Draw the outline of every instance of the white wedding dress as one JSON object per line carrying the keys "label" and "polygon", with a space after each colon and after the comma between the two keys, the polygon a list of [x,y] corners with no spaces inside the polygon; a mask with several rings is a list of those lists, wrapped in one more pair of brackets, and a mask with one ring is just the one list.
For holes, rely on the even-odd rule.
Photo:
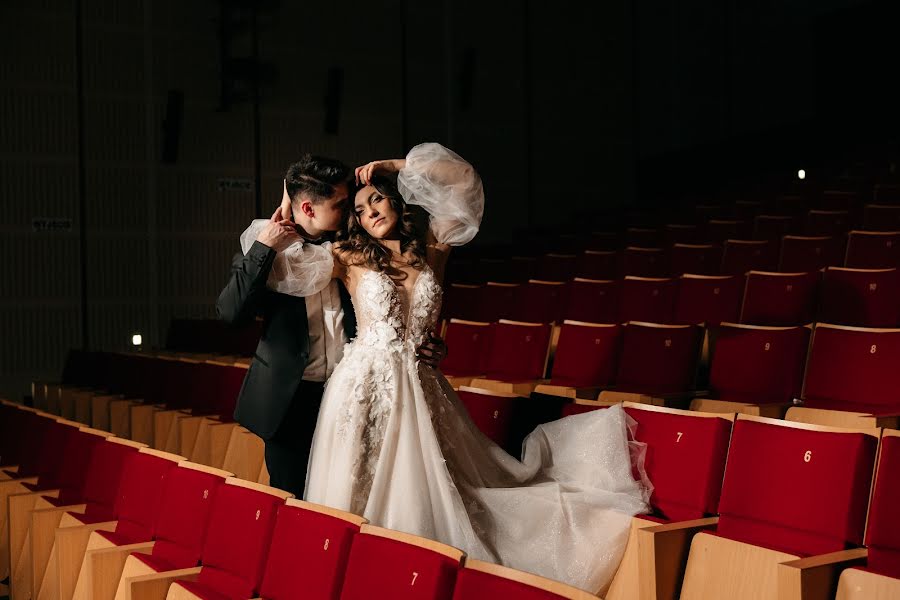
{"label": "white wedding dress", "polygon": [[[633,464],[642,473],[642,448],[629,439],[629,419],[620,406],[573,416],[540,426],[525,440],[521,462],[509,455],[479,431],[441,371],[418,362],[415,351],[438,321],[442,290],[430,267],[420,272],[409,293],[383,273],[365,270],[353,295],[359,334],[348,346],[327,384],[311,451],[305,499],[362,515],[373,524],[430,538],[463,549],[469,557],[490,561],[558,580],[595,593],[608,586],[622,558],[632,515],[647,511],[650,483],[633,477]],[[425,205],[432,216],[432,231],[442,233],[438,240],[475,235],[462,226],[458,214],[448,218],[447,210]],[[290,272],[308,293],[310,274],[299,262],[304,251],[309,264],[317,263],[308,254],[320,245],[294,249],[291,267],[282,265],[278,279]],[[445,159],[463,160],[434,143],[412,149],[408,162],[424,149]],[[418,199],[409,190],[410,172],[400,174],[401,191],[408,201]],[[480,220],[480,205],[468,211]],[[447,194],[435,193],[445,208]],[[430,185],[431,193],[447,187]]]}

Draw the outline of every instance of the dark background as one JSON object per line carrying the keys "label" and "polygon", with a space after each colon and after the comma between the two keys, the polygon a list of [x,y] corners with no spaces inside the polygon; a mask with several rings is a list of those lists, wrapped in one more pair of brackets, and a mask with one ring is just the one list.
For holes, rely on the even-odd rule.
{"label": "dark background", "polygon": [[668,207],[683,199],[765,194],[789,185],[799,168],[823,183],[865,163],[889,171],[897,150],[897,10],[895,3],[842,0],[683,0],[626,2],[442,1],[217,2],[212,0],[9,0],[0,2],[0,184],[3,275],[0,299],[0,393],[20,396],[33,378],[55,378],[69,347],[125,349],[138,331],[147,346],[159,346],[172,317],[210,317],[240,232],[255,215],[271,213],[279,199],[283,170],[304,150],[335,156],[353,164],[400,155],[419,141],[441,141],[472,161],[483,175],[489,203],[479,244],[511,241],[515,230],[533,225],[570,226],[574,219],[602,229],[602,212],[611,206]]}

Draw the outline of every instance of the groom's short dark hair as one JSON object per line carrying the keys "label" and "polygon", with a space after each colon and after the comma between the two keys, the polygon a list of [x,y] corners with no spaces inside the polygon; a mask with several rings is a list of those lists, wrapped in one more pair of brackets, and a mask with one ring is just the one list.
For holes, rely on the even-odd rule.
{"label": "groom's short dark hair", "polygon": [[285,178],[287,193],[292,200],[297,200],[300,194],[307,194],[314,203],[320,202],[334,195],[336,186],[345,183],[349,184],[352,178],[352,172],[350,168],[339,160],[308,154],[304,154],[299,161],[291,165],[286,172]]}

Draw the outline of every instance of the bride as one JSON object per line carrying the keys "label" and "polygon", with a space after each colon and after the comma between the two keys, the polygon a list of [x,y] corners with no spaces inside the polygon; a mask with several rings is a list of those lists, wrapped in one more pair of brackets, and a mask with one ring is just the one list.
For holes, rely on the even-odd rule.
{"label": "bride", "polygon": [[[278,254],[273,276],[283,281],[268,282],[302,297],[318,292],[333,278],[341,278],[351,295],[358,320],[358,336],[349,344],[326,386],[311,451],[305,499],[358,514],[373,524],[430,538],[460,548],[473,558],[495,562],[597,592],[608,586],[622,557],[632,515],[646,511],[651,487],[633,477],[632,461],[642,473],[637,444],[629,441],[627,415],[618,407],[576,415],[540,426],[525,440],[521,462],[504,452],[477,429],[441,371],[417,360],[416,350],[437,323],[442,295],[441,282],[451,247],[469,242],[478,233],[485,200],[479,176],[465,160],[437,143],[416,145],[404,159],[374,161],[356,170],[357,185],[346,227],[335,244],[296,246]],[[420,207],[431,216],[426,227],[417,216],[421,214]]]}

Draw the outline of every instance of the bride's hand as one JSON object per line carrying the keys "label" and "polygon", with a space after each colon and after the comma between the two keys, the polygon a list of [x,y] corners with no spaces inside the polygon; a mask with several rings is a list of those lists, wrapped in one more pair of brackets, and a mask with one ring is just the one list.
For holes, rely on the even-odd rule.
{"label": "bride's hand", "polygon": [[405,159],[391,159],[387,160],[372,161],[355,169],[355,178],[357,184],[361,184],[370,185],[372,177],[376,175],[386,175],[398,173],[405,165]]}

